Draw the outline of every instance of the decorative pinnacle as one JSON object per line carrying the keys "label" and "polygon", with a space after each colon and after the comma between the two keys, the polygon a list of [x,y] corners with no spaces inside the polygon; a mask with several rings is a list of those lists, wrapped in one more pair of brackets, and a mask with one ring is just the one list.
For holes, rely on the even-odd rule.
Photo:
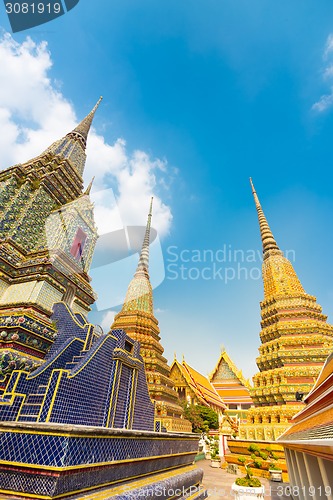
{"label": "decorative pinnacle", "polygon": [[138,265],[137,269],[135,274],[142,272],[146,273],[145,274],[149,275],[149,255],[150,235],[152,212],[153,197],[152,196],[151,200],[145,234],[142,247]]}
{"label": "decorative pinnacle", "polygon": [[263,248],[263,254],[265,255],[270,250],[276,250],[280,251],[280,250],[276,242],[269,226],[267,220],[261,207],[259,199],[256,192],[251,177],[250,182],[258,216],[260,230]]}
{"label": "decorative pinnacle", "polygon": [[84,193],[85,195],[89,195],[91,191],[92,186],[95,178],[95,176],[93,176],[93,178],[91,180]]}
{"label": "decorative pinnacle", "polygon": [[94,107],[90,112],[75,128],[70,134],[73,135],[80,135],[83,140],[84,146],[86,146],[87,139],[92,122],[96,111],[99,105],[103,98],[101,96]]}

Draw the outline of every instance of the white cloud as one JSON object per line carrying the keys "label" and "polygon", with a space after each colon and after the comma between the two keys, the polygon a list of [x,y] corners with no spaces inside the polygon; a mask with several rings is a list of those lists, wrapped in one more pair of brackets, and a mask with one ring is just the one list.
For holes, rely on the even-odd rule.
{"label": "white cloud", "polygon": [[109,331],[111,326],[113,323],[116,312],[111,310],[108,310],[104,315],[101,322],[101,326],[103,329],[103,330],[105,333]]}
{"label": "white cloud", "polygon": [[[39,154],[53,142],[71,130],[83,117],[77,118],[72,104],[59,90],[56,83],[50,79],[49,72],[52,66],[52,58],[45,41],[38,44],[29,38],[20,44],[14,41],[10,34],[4,34],[0,40],[0,125],[1,129],[0,140],[0,168],[7,168],[15,163],[24,162]],[[166,161],[152,158],[143,151],[128,152],[125,140],[121,138],[117,139],[114,144],[110,144],[92,128],[88,138],[86,167],[84,177],[86,184],[95,176],[93,191],[96,201],[96,220],[101,233],[114,229],[122,223],[126,225],[142,225],[146,222],[150,198],[160,185],[166,189],[167,183],[165,178],[169,175]],[[172,219],[170,208],[155,193],[153,225],[161,237],[169,231]],[[110,193],[110,187],[116,191],[117,202],[105,193]],[[107,189],[101,195],[96,192]]]}
{"label": "white cloud", "polygon": [[327,59],[333,51],[333,34],[329,34],[329,35],[326,41],[324,53],[324,59]]}
{"label": "white cloud", "polygon": [[329,92],[321,96],[320,98],[312,107],[313,110],[319,112],[323,112],[332,107],[333,105],[333,42],[333,34],[330,34],[327,38],[323,55],[323,59],[325,62],[325,66],[322,72],[322,76],[324,80],[330,85]]}
{"label": "white cloud", "polygon": [[331,92],[332,93],[321,96],[321,97],[312,107],[313,110],[320,112],[326,111],[328,108],[332,107],[333,103],[333,85],[331,88]]}

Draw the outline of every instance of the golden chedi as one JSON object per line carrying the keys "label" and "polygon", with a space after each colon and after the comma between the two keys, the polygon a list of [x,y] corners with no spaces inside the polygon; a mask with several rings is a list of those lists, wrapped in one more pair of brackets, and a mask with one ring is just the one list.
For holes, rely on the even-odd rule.
{"label": "golden chedi", "polygon": [[160,341],[160,332],[157,320],[154,315],[153,304],[153,294],[149,274],[149,255],[150,233],[152,213],[152,199],[143,243],[137,269],[133,278],[129,285],[122,309],[115,317],[111,330],[122,329],[132,338],[139,341],[141,346],[140,352],[144,360],[150,398],[155,406],[155,420],[157,429],[161,426],[165,427],[168,431],[191,432],[192,428],[191,423],[183,418],[183,410],[180,404],[178,396],[174,388],[174,384],[170,377],[170,369],[166,359],[163,355],[164,349]]}
{"label": "golden chedi", "polygon": [[264,299],[261,303],[261,344],[257,361],[259,372],[253,378],[253,388],[250,393],[256,407],[249,410],[247,424],[241,428],[240,437],[248,439],[276,440],[287,427],[292,417],[303,408],[302,395],[309,393],[333,345],[333,326],[327,323],[327,319],[315,297],[306,293],[289,260],[285,258],[274,238],[260,204],[257,194],[251,181],[252,190],[257,210],[263,249],[263,258],[262,273],[264,288]]}

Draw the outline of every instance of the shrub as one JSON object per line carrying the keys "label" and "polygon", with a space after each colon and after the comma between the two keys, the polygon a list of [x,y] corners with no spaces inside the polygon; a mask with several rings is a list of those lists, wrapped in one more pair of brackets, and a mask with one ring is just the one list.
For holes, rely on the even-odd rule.
{"label": "shrub", "polygon": [[256,453],[257,451],[259,454],[260,450],[259,446],[255,444],[251,444],[250,446],[249,444],[248,451]]}
{"label": "shrub", "polygon": [[251,477],[249,478],[246,477],[242,478],[237,478],[235,482],[238,486],[251,487],[261,487],[261,483],[259,479]]}
{"label": "shrub", "polygon": [[235,483],[240,486],[257,487],[261,486],[260,480],[252,477],[253,475],[251,471],[250,467],[261,469],[263,464],[260,458],[265,461],[269,461],[269,469],[278,470],[280,469],[277,465],[273,464],[273,460],[276,461],[278,460],[278,455],[274,454],[271,447],[267,446],[263,452],[257,444],[250,444],[247,449],[251,453],[250,457],[252,458],[239,457],[238,460],[245,468],[246,474],[245,478],[238,478]]}
{"label": "shrub", "polygon": [[281,470],[281,468],[277,465],[272,463],[271,465],[270,463],[269,469],[272,470]]}

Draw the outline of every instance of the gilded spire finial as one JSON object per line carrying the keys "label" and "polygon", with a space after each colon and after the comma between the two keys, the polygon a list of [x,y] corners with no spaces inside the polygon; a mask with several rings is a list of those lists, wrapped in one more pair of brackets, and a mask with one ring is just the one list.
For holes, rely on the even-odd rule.
{"label": "gilded spire finial", "polygon": [[95,177],[94,175],[93,178],[91,180],[84,193],[86,195],[90,195],[91,190]]}
{"label": "gilded spire finial", "polygon": [[151,200],[145,234],[142,247],[138,265],[136,272],[136,274],[142,272],[143,272],[148,275],[149,271],[149,255],[150,235],[152,212],[153,197],[152,196]]}
{"label": "gilded spire finial", "polygon": [[70,134],[71,135],[79,135],[83,140],[84,146],[86,146],[87,139],[92,122],[96,111],[99,105],[103,98],[102,99],[102,95],[97,102],[94,107],[90,112],[74,129]]}
{"label": "gilded spire finial", "polygon": [[269,250],[276,250],[280,251],[280,250],[275,240],[263,211],[252,181],[252,178],[250,178],[250,182],[258,216],[260,230],[263,248],[263,254],[266,255]]}

